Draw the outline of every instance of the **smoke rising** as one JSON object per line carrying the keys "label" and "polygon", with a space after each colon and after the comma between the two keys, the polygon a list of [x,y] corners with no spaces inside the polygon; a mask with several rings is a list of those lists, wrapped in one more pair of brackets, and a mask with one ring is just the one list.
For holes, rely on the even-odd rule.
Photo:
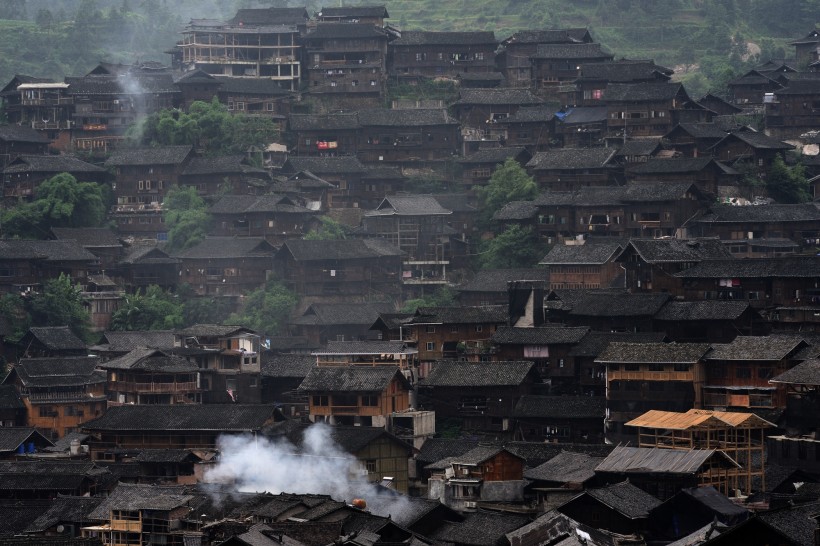
{"label": "smoke rising", "polygon": [[221,436],[218,441],[220,456],[218,463],[205,473],[205,482],[232,483],[238,492],[257,492],[331,495],[333,499],[350,503],[355,498],[364,498],[370,512],[381,516],[396,515],[406,510],[408,501],[405,496],[379,487],[366,481],[367,472],[355,457],[341,449],[332,439],[328,425],[316,424],[305,429],[300,449],[285,440],[269,440],[263,437],[239,436]]}

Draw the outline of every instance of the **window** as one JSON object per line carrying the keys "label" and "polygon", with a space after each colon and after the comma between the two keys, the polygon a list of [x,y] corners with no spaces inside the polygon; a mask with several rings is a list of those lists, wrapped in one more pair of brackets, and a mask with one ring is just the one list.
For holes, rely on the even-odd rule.
{"label": "window", "polygon": [[428,324],[425,328],[425,332],[428,333],[435,333],[436,331],[436,330],[435,326],[429,325]]}
{"label": "window", "polygon": [[735,371],[735,375],[737,379],[751,379],[751,369],[748,367],[738,367]]}
{"label": "window", "polygon": [[458,325],[452,325],[450,328],[450,332],[453,333],[458,333],[460,328],[459,327]]}
{"label": "window", "polygon": [[378,406],[378,396],[372,395],[365,395],[361,397],[361,405],[364,406],[373,407]]}
{"label": "window", "polygon": [[358,86],[358,80],[352,80],[351,82],[351,86],[354,87]]}
{"label": "window", "polygon": [[650,363],[649,366],[649,371],[656,372],[660,372],[664,371],[664,364],[660,363]]}
{"label": "window", "polygon": [[51,406],[39,406],[39,417],[57,417],[57,411]]}
{"label": "window", "polygon": [[758,369],[758,378],[763,379],[771,379],[773,376],[773,369],[769,367],[762,367]]}
{"label": "window", "polygon": [[313,405],[316,406],[327,406],[329,405],[329,401],[328,396],[324,395],[315,395],[317,396],[313,396]]}
{"label": "window", "polygon": [[484,53],[482,52],[476,52],[474,55],[474,59],[477,60],[484,60]]}
{"label": "window", "polygon": [[689,370],[689,364],[687,363],[675,363],[674,366],[674,371],[679,372],[688,372]]}
{"label": "window", "polygon": [[429,351],[434,351],[435,349],[435,343],[433,342],[427,342],[426,345],[426,350]]}
{"label": "window", "polygon": [[368,473],[375,473],[377,470],[377,461],[372,459],[365,461],[365,468]]}
{"label": "window", "polygon": [[637,363],[628,363],[624,365],[625,372],[626,371],[640,371],[640,365]]}
{"label": "window", "polygon": [[479,333],[483,331],[483,325],[476,325],[475,328],[475,332]]}

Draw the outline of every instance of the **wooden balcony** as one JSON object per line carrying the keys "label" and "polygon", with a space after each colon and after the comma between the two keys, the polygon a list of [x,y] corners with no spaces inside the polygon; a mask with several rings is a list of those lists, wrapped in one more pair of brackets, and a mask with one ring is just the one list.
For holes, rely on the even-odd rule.
{"label": "wooden balcony", "polygon": [[200,390],[195,382],[156,383],[150,382],[116,382],[117,391],[124,392],[153,393],[168,393],[191,392]]}
{"label": "wooden balcony", "polygon": [[608,381],[621,380],[648,381],[693,381],[694,377],[693,372],[686,372],[664,371],[657,372],[641,371],[624,371],[618,370],[614,371],[610,370],[606,373]]}

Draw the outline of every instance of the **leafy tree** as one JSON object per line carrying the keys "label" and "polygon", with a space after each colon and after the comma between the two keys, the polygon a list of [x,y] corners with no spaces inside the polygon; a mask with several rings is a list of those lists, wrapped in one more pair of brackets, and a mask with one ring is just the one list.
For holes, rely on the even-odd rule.
{"label": "leafy tree", "polygon": [[147,287],[143,293],[138,293],[126,296],[124,304],[112,315],[111,329],[128,331],[135,330],[159,330],[180,328],[184,324],[182,304],[171,294],[164,291],[157,285],[152,285]]}
{"label": "leafy tree", "polygon": [[805,171],[803,166],[799,164],[792,167],[787,166],[781,157],[777,156],[774,161],[770,170],[767,174],[765,181],[766,187],[770,197],[774,198],[778,203],[802,203],[808,201],[810,198],[809,186],[805,175]]}
{"label": "leafy tree", "polygon": [[515,268],[523,268],[532,267],[544,256],[545,248],[531,228],[523,228],[518,225],[512,225],[496,237],[485,242],[479,257],[479,262],[482,269]]}
{"label": "leafy tree", "polygon": [[182,311],[184,326],[189,326],[195,324],[220,324],[229,316],[233,308],[230,300],[226,298],[210,297],[206,296],[204,297],[196,295],[191,286],[187,283],[183,283],[176,288],[176,296],[182,303]]}
{"label": "leafy tree", "polygon": [[177,251],[192,247],[205,238],[211,219],[207,211],[207,206],[205,202],[197,193],[195,188],[191,186],[173,186],[168,192],[163,201],[163,206],[166,224],[168,228],[168,239],[167,246],[170,251]]}
{"label": "leafy tree", "polygon": [[444,285],[436,290],[433,294],[419,298],[412,299],[405,301],[401,311],[404,313],[414,313],[420,307],[437,307],[450,306],[455,303],[455,294],[453,290]]}
{"label": "leafy tree", "polygon": [[9,341],[18,341],[29,329],[31,320],[25,306],[25,301],[19,295],[10,293],[0,297],[0,319],[5,320],[6,324],[12,329],[11,333],[6,336]]}
{"label": "leafy tree", "polygon": [[298,297],[282,283],[272,279],[263,286],[248,293],[244,299],[243,309],[238,313],[232,314],[225,322],[229,324],[242,325],[261,333],[274,334],[283,330],[290,315],[293,311],[298,302]]}
{"label": "leafy tree", "polygon": [[35,294],[28,302],[28,308],[32,324],[36,326],[69,326],[73,333],[86,342],[91,342],[93,338],[90,328],[90,317],[83,298],[80,287],[73,285],[70,276],[61,273],[58,278],[46,281],[42,291]]}
{"label": "leafy tree", "polygon": [[105,220],[106,192],[101,185],[91,182],[79,182],[69,173],[61,173],[41,183],[35,193],[35,200],[30,203],[23,203],[3,214],[2,221],[5,235],[35,238],[41,238],[46,235],[52,227],[97,227]]}
{"label": "leafy tree", "polygon": [[327,216],[323,216],[319,218],[321,223],[319,227],[308,232],[304,237],[305,240],[335,240],[346,239],[348,228],[344,225]]}
{"label": "leafy tree", "polygon": [[489,182],[486,186],[478,188],[477,193],[481,206],[481,221],[484,226],[488,226],[494,213],[510,202],[520,200],[532,200],[538,195],[538,187],[535,181],[526,172],[520,164],[510,157],[493,172]]}

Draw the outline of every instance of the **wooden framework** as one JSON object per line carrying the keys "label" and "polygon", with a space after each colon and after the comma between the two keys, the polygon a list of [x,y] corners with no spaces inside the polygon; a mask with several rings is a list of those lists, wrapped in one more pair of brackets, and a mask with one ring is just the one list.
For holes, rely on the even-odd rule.
{"label": "wooden framework", "polygon": [[[702,449],[719,450],[741,466],[728,472],[730,487],[741,488],[747,492],[752,491],[753,477],[759,477],[761,490],[765,490],[765,430],[776,426],[752,413],[726,412],[696,409],[692,409],[684,413],[651,410],[624,425],[638,428],[638,447],[654,447],[679,450]],[[710,481],[704,481],[702,485],[708,485]]]}

